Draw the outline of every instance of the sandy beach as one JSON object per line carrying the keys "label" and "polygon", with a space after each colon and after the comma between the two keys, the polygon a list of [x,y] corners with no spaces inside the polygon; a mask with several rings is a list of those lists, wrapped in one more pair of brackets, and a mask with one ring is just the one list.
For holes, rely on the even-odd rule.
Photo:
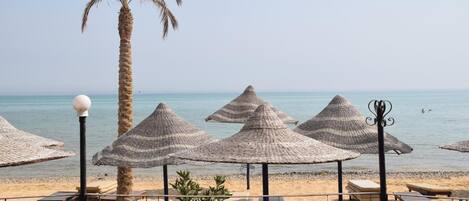
{"label": "sandy beach", "polygon": [[[323,193],[335,193],[337,190],[336,174],[324,172],[322,173],[304,173],[282,174],[270,175],[270,194],[293,195]],[[1,197],[26,196],[32,196],[47,195],[57,191],[72,190],[79,184],[78,178],[52,178],[30,179],[14,179],[2,180],[0,187]],[[388,186],[389,192],[406,191],[405,184],[411,182],[420,182],[450,187],[453,189],[469,189],[469,172],[402,172],[398,173],[388,173]],[[160,177],[154,176],[155,177],[135,178],[134,190],[147,190],[157,194],[161,194],[162,185],[162,181]],[[243,175],[232,175],[227,177],[226,187],[233,192],[241,192],[245,191],[245,181]],[[354,173],[345,173],[344,178],[345,182],[349,179],[369,179],[378,182],[378,174],[369,172],[356,172]],[[260,175],[252,175],[250,195],[261,195],[261,186],[262,184]],[[195,177],[193,178],[205,188],[209,185],[213,185],[213,180],[209,177]],[[285,200],[332,200],[337,199],[334,197],[323,197],[293,198],[289,198]],[[114,177],[109,177],[104,180],[114,181]],[[171,177],[169,182],[173,182],[176,177]],[[90,182],[98,178],[89,178]],[[36,199],[20,199],[23,200],[38,200]]]}

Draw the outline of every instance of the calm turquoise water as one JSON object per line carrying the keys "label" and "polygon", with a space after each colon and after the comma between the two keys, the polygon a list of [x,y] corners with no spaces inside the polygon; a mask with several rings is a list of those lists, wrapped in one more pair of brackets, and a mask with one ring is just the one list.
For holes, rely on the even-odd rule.
{"label": "calm turquoise water", "polygon": [[[406,92],[350,92],[341,94],[350,100],[365,115],[370,115],[366,107],[369,100],[378,98],[392,101],[394,108],[390,115],[396,119],[396,124],[385,129],[413,147],[415,152],[405,155],[387,155],[387,168],[392,171],[441,170],[453,171],[458,170],[469,170],[469,154],[449,151],[439,149],[437,145],[448,143],[469,138],[469,91],[410,91]],[[5,117],[18,128],[47,137],[63,141],[67,150],[78,152],[79,141],[77,116],[71,106],[72,96],[0,96],[0,115]],[[233,93],[212,93],[210,94],[170,94],[136,95],[134,99],[134,105],[135,125],[151,113],[159,102],[166,102],[182,117],[218,138],[226,137],[238,131],[242,125],[213,123],[205,123],[203,119],[239,94]],[[116,138],[116,119],[117,103],[115,95],[91,95],[93,103],[87,122],[87,142],[88,158]],[[310,93],[259,93],[263,98],[295,118],[302,122],[310,118],[322,110],[336,93],[314,92]],[[13,177],[79,176],[79,160],[76,156],[70,158],[31,165],[1,169],[0,178]],[[178,169],[190,169],[196,174],[235,174],[241,172],[240,165],[232,164],[214,164],[206,166],[186,166],[170,167],[171,173]],[[364,155],[359,158],[351,161],[344,162],[344,170],[377,170],[377,155]],[[314,165],[273,166],[270,171],[278,172],[335,170],[335,164]],[[88,171],[89,175],[115,174],[115,167],[97,167],[90,164]],[[161,167],[150,169],[136,169],[134,173],[138,176],[154,175],[159,176]],[[429,108],[433,111],[422,115],[421,108]],[[259,172],[261,168],[257,167],[254,171]]]}

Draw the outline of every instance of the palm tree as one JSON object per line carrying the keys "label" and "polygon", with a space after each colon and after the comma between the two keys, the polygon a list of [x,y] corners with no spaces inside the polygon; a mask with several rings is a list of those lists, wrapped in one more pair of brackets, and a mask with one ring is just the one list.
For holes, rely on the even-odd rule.
{"label": "palm tree", "polygon": [[[119,55],[119,76],[118,80],[119,84],[118,95],[118,136],[119,136],[131,129],[133,122],[132,99],[133,95],[132,88],[132,66],[131,43],[131,37],[133,26],[133,19],[130,7],[129,6],[132,0],[119,0],[121,4],[118,20],[118,30],[120,38]],[[162,38],[166,37],[170,26],[174,29],[176,29],[178,24],[176,18],[168,8],[166,4],[165,0],[149,0],[159,9],[161,17],[161,22],[163,26],[163,31]],[[130,194],[132,191],[133,182],[132,181],[132,168],[118,167],[117,181],[118,183],[117,190],[117,194]],[[84,11],[81,28],[83,33],[85,29],[89,13],[91,8],[99,3],[102,0],[90,0],[87,4]],[[181,5],[182,0],[176,0],[177,5]],[[117,200],[124,200],[126,199],[121,197]]]}

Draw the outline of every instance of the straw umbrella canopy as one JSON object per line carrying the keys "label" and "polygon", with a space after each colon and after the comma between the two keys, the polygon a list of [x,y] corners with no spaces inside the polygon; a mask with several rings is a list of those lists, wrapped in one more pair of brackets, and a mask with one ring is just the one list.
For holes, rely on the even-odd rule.
{"label": "straw umbrella canopy", "polygon": [[16,166],[35,163],[68,157],[74,155],[73,153],[55,149],[47,148],[45,147],[62,146],[63,143],[53,140],[41,137],[18,129],[11,125],[7,120],[0,116],[0,167]]}
{"label": "straw umbrella canopy", "polygon": [[297,124],[298,121],[289,116],[285,113],[279,110],[268,103],[256,95],[254,88],[250,84],[244,91],[243,93],[205,119],[207,121],[212,121],[224,123],[245,123],[249,117],[255,110],[258,106],[264,104],[268,104],[272,109],[284,123],[291,124]]}
{"label": "straw umbrella canopy", "polygon": [[[297,124],[298,121],[279,110],[257,96],[253,86],[249,85],[244,91],[243,93],[221,108],[206,118],[205,120],[210,122],[233,123],[245,123],[249,117],[255,110],[258,106],[264,104],[268,104],[271,108],[285,124]],[[246,173],[247,188],[248,190],[250,185],[249,178],[250,166],[251,165],[247,164]]]}
{"label": "straw umbrella canopy", "polygon": [[[373,127],[366,124],[364,116],[350,102],[340,95],[336,95],[322,111],[311,119],[297,126],[294,131],[320,141],[326,144],[339,148],[353,151],[365,154],[378,154],[378,149],[377,130]],[[399,154],[404,153],[409,153],[413,150],[410,146],[400,141],[395,137],[387,133],[385,135],[385,151],[387,152],[392,150]]]}
{"label": "straw umbrella canopy", "polygon": [[441,149],[445,149],[450,150],[462,152],[469,152],[469,140],[465,140],[463,141],[457,142],[452,144],[444,145],[440,146]]}
{"label": "straw umbrella canopy", "polygon": [[36,163],[68,157],[75,155],[71,152],[68,152],[60,150],[47,148],[39,146],[35,144],[31,144],[22,142],[16,139],[7,137],[0,135],[0,167],[16,166]]}
{"label": "straw umbrella canopy", "polygon": [[10,138],[16,139],[19,141],[44,147],[63,147],[64,143],[62,142],[46,138],[36,135],[27,132],[16,128],[11,124],[4,118],[0,115],[0,135]]}
{"label": "straw umbrella canopy", "polygon": [[164,186],[165,196],[168,192],[167,165],[174,165],[186,163],[186,161],[170,157],[170,154],[194,148],[202,144],[214,141],[207,133],[187,122],[177,115],[165,103],[160,103],[157,107],[154,112],[141,122],[137,126],[121,136],[111,144],[93,156],[93,164],[98,165],[107,165],[123,167],[140,168],[149,168],[163,165]]}
{"label": "straw umbrella canopy", "polygon": [[[322,142],[331,146],[364,154],[376,154],[379,152],[378,147],[378,134],[375,128],[366,124],[364,116],[350,102],[340,95],[336,95],[322,111],[311,119],[297,126],[294,131]],[[384,145],[385,151],[394,151],[399,154],[405,153],[409,153],[413,150],[410,146],[400,141],[395,137],[385,132]],[[341,162],[338,162],[339,186],[339,192],[342,192],[342,166]]]}
{"label": "straw umbrella canopy", "polygon": [[173,156],[183,159],[198,161],[212,162],[262,164],[263,174],[263,194],[268,195],[268,164],[310,164],[332,162],[352,159],[358,157],[359,153],[339,149],[325,144],[292,131],[287,127],[273,110],[268,105],[260,105],[251,116],[241,130],[237,133],[227,138],[183,152],[178,153]]}

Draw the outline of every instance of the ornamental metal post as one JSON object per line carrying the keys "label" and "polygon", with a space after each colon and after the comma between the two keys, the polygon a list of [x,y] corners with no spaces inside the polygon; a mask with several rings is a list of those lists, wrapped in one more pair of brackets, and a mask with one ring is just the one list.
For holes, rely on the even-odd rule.
{"label": "ornamental metal post", "polygon": [[372,125],[377,125],[378,135],[379,160],[380,187],[380,201],[388,201],[387,195],[386,176],[385,161],[384,138],[384,127],[388,126],[392,126],[394,123],[394,117],[386,117],[392,109],[392,105],[390,101],[386,100],[373,100],[369,102],[368,107],[369,111],[376,117],[367,117],[366,120],[367,124]]}
{"label": "ornamental metal post", "polygon": [[88,115],[88,111],[91,106],[91,101],[89,97],[85,95],[79,95],[74,98],[73,102],[73,106],[76,111],[78,116],[79,116],[80,132],[80,185],[79,200],[82,201],[87,201],[86,194],[87,189],[86,184],[86,118]]}

